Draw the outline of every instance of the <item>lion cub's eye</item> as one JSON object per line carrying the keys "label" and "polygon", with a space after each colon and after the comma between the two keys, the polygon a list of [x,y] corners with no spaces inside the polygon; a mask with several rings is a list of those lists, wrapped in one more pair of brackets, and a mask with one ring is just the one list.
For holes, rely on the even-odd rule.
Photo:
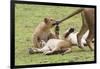
{"label": "lion cub's eye", "polygon": [[50,19],[50,21],[53,21],[53,19]]}

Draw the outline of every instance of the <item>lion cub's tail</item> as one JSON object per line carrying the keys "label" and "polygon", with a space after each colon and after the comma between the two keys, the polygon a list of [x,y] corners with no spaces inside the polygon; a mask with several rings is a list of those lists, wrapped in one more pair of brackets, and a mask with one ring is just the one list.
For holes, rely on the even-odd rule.
{"label": "lion cub's tail", "polygon": [[75,29],[74,28],[70,28],[64,35],[64,38],[66,38],[73,32],[74,32]]}

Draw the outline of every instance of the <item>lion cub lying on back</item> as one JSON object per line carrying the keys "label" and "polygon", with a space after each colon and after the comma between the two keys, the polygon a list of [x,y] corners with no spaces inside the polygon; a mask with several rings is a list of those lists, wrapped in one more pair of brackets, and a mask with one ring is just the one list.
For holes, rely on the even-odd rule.
{"label": "lion cub lying on back", "polygon": [[[66,34],[66,37],[65,35],[63,39],[52,39],[48,40],[48,41],[45,45],[45,42],[40,42],[44,44],[44,47],[40,49],[38,48],[33,48],[35,49],[30,48],[30,53],[42,52],[47,55],[52,54],[57,52],[58,53],[62,52],[65,53],[71,52],[72,44],[70,40],[67,40],[68,34]],[[73,32],[74,30],[72,27],[69,31],[69,33]]]}
{"label": "lion cub lying on back", "polygon": [[55,22],[57,22],[53,19],[49,17],[43,19],[45,20],[39,24],[36,28],[33,34],[33,48],[42,48],[41,41],[42,40],[46,42],[50,39],[52,38],[56,38],[56,35],[50,30],[54,25]]}

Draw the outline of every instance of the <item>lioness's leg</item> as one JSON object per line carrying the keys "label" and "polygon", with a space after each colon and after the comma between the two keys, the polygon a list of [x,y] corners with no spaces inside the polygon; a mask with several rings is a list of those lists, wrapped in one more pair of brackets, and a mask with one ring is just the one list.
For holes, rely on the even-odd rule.
{"label": "lioness's leg", "polygon": [[84,46],[82,45],[81,41],[82,37],[86,32],[88,29],[87,22],[86,24],[86,19],[84,18],[84,14],[82,14],[82,26],[80,31],[77,35],[77,39],[79,48],[83,49]]}
{"label": "lioness's leg", "polygon": [[90,32],[89,35],[86,40],[87,42],[88,47],[92,50],[90,51],[93,51],[93,49],[94,51],[92,42],[93,36]]}

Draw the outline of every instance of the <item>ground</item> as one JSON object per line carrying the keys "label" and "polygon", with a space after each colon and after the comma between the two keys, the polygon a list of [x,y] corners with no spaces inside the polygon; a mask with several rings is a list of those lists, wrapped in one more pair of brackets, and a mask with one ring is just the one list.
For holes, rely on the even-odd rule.
{"label": "ground", "polygon": [[[28,52],[28,48],[32,47],[32,34],[34,31],[34,30],[36,27],[45,17],[50,16],[54,18],[54,19],[58,19],[58,20],[63,18],[70,14],[71,13],[75,10],[79,8],[71,7],[54,6],[35,5],[33,4],[34,5],[22,4],[16,4],[15,7],[15,65],[24,65],[35,64],[39,64],[56,63],[63,63],[74,62],[89,61],[93,61],[94,59],[94,52],[92,51],[87,47],[85,47],[86,49],[86,51],[83,51],[76,46],[73,46],[72,52],[64,55],[59,54],[51,55],[45,55],[41,53],[35,54],[30,55]],[[67,28],[73,27],[77,30],[75,31],[79,31],[81,27],[82,23],[80,14],[77,15],[63,22],[60,26],[60,32],[61,36],[62,34]],[[53,28],[52,30],[54,30]]]}

